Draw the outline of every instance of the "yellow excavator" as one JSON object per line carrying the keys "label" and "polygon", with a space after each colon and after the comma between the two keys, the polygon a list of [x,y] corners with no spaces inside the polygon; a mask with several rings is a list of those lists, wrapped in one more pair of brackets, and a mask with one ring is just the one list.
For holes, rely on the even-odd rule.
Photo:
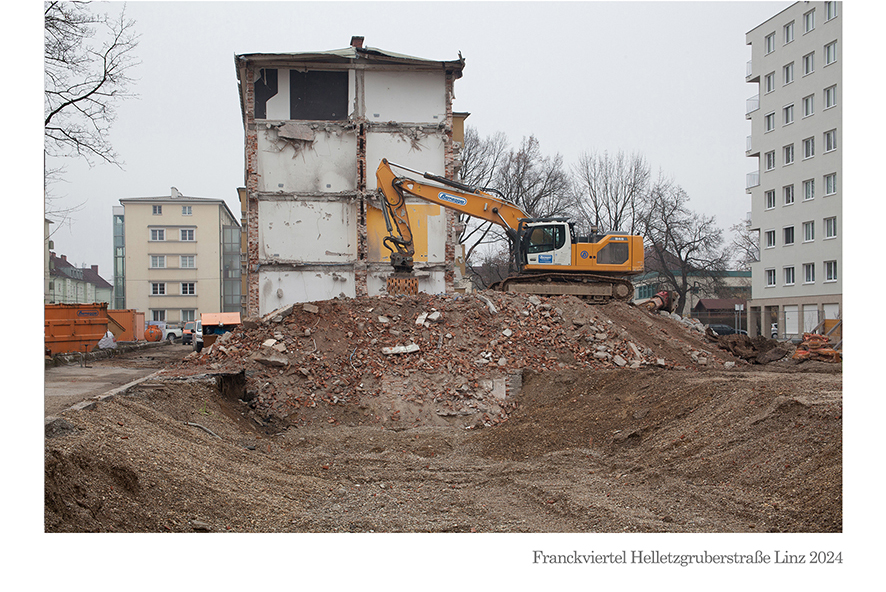
{"label": "yellow excavator", "polygon": [[[519,207],[484,190],[426,172],[421,172],[382,159],[377,171],[377,183],[383,195],[383,209],[388,235],[382,242],[391,253],[391,263],[394,270],[387,280],[388,294],[415,294],[418,290],[418,280],[413,275],[414,244],[406,203],[408,197],[418,198],[501,226],[511,242],[516,274],[494,285],[495,290],[547,295],[570,294],[598,301],[620,300],[629,301],[633,295],[633,285],[626,277],[644,272],[644,251],[642,237],[619,232],[577,236],[574,227],[575,223],[565,218],[531,218]],[[392,167],[413,173],[434,184],[395,174]]]}

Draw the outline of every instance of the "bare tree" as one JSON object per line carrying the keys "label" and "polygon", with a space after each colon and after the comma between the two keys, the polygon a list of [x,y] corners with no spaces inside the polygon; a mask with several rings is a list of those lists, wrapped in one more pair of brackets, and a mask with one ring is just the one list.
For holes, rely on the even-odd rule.
{"label": "bare tree", "polygon": [[628,155],[620,150],[614,157],[605,151],[601,154],[592,152],[581,154],[578,162],[573,168],[575,191],[574,218],[585,228],[595,227],[601,230],[622,231],[634,234],[638,231],[643,208],[643,201],[649,189],[650,177],[650,168],[644,157],[636,153]]}
{"label": "bare tree", "polygon": [[721,272],[727,268],[728,256],[722,248],[723,232],[716,224],[714,216],[705,216],[692,211],[688,207],[689,198],[683,189],[669,181],[660,178],[648,194],[648,210],[644,213],[641,226],[646,245],[647,268],[655,271],[668,289],[676,292],[678,296],[676,311],[683,311],[691,287],[690,277],[716,285]]}
{"label": "bare tree", "polygon": [[567,216],[571,202],[571,178],[564,168],[562,155],[558,154],[552,157],[543,156],[537,138],[532,134],[529,138],[524,138],[519,148],[508,152],[502,167],[496,172],[496,186],[505,198],[520,207],[531,217]]}
{"label": "bare tree", "polygon": [[85,2],[64,2],[54,1],[45,3],[44,16],[44,53],[45,75],[44,112],[45,155],[49,157],[82,157],[91,165],[97,160],[119,165],[120,161],[108,138],[108,132],[115,119],[115,105],[120,99],[130,96],[128,89],[132,81],[128,75],[130,68],[137,64],[133,55],[138,37],[133,33],[134,21],[125,18],[125,9],[116,17],[93,13]]}
{"label": "bare tree", "polygon": [[[475,127],[466,127],[464,144],[461,154],[460,180],[469,185],[490,191],[490,185],[494,184],[498,173],[509,151],[508,141],[504,133],[499,132],[482,139]],[[458,236],[459,243],[470,245],[465,254],[466,264],[470,265],[471,256],[480,245],[492,245],[506,241],[506,237],[494,223],[474,219],[470,216],[460,213],[457,217],[460,228]]]}
{"label": "bare tree", "polygon": [[759,241],[759,233],[750,230],[747,222],[742,221],[728,228],[733,234],[733,239],[730,246],[737,268],[741,270],[749,270],[752,263],[759,261],[760,256]]}

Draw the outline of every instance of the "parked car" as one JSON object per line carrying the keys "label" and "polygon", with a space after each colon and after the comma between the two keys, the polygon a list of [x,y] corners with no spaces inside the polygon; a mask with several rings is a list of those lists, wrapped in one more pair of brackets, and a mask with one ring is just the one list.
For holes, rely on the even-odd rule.
{"label": "parked car", "polygon": [[165,337],[168,341],[173,342],[177,339],[182,339],[183,335],[183,331],[180,327],[168,326],[164,328]]}
{"label": "parked car", "polygon": [[195,330],[196,326],[196,322],[192,321],[186,323],[183,329],[182,340],[182,345],[189,345],[193,343],[193,337]]}
{"label": "parked car", "polygon": [[719,336],[738,334],[747,335],[747,332],[743,330],[737,330],[730,326],[721,324],[712,324],[707,327],[712,330]]}

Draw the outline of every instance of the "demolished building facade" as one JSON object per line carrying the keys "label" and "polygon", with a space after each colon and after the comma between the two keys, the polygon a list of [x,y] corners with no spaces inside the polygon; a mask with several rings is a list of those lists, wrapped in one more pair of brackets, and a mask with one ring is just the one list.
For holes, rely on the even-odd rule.
{"label": "demolished building facade", "polygon": [[[455,178],[458,168],[458,143],[453,137],[454,117],[452,107],[455,80],[461,77],[465,60],[434,61],[363,47],[363,38],[353,37],[349,48],[321,52],[282,54],[244,54],[235,56],[245,137],[245,181],[244,202],[246,241],[245,263],[246,283],[245,313],[256,317],[292,303],[381,294],[390,270],[389,253],[381,243],[387,232],[376,185],[375,170],[382,159]],[[451,211],[432,204],[407,202],[414,229],[419,290],[430,293],[444,293],[453,289],[457,241],[454,229],[456,219]]]}

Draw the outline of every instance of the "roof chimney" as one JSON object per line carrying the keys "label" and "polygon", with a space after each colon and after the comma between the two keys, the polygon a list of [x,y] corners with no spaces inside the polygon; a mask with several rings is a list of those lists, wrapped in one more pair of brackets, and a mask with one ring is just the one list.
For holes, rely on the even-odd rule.
{"label": "roof chimney", "polygon": [[94,273],[98,274],[98,265],[91,265],[91,268]]}
{"label": "roof chimney", "polygon": [[67,259],[66,255],[62,254],[60,257],[63,261],[67,261]]}
{"label": "roof chimney", "polygon": [[363,48],[364,37],[362,36],[352,36],[350,44],[352,47],[359,48]]}

